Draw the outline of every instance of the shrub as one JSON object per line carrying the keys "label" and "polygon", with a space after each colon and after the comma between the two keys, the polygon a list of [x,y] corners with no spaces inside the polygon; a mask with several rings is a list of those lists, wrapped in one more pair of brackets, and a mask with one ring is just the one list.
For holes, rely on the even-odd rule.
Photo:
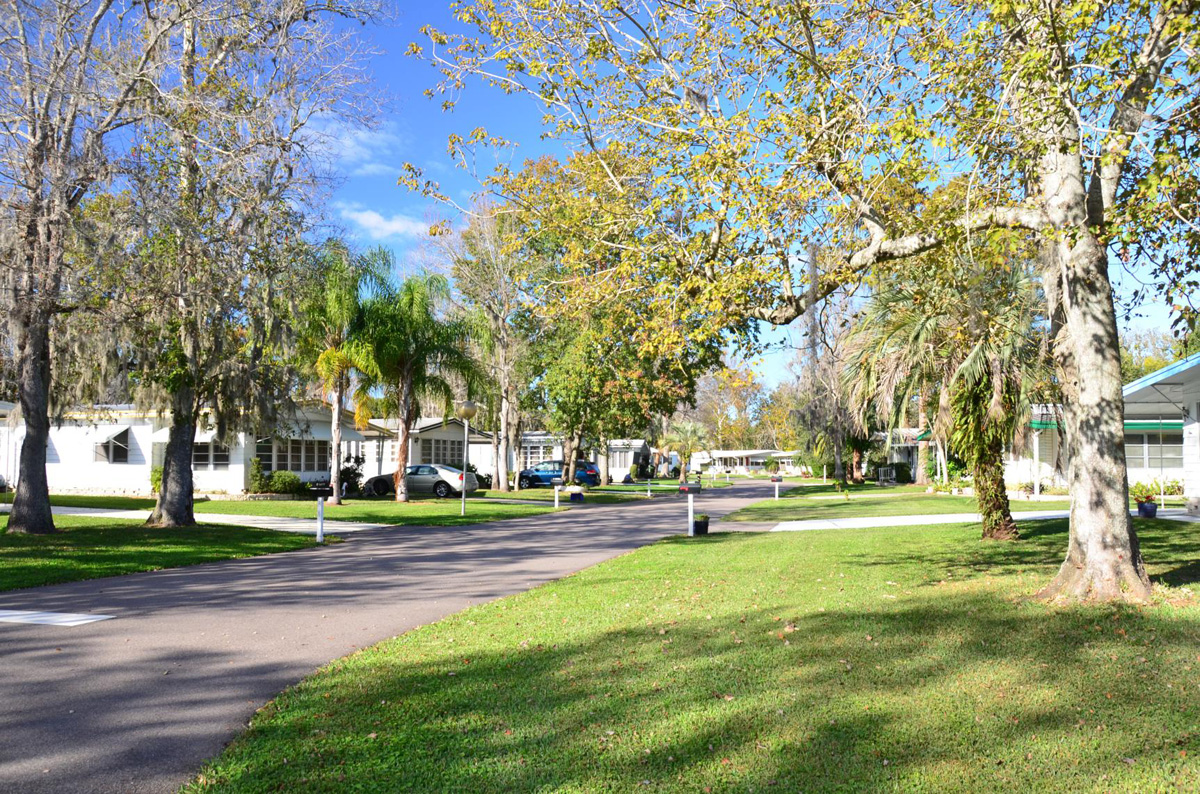
{"label": "shrub", "polygon": [[356,456],[352,455],[347,455],[340,470],[340,482],[344,484],[346,489],[346,493],[358,493],[361,489],[363,473],[362,468],[365,461],[365,457],[360,455]]}
{"label": "shrub", "polygon": [[158,494],[160,491],[162,486],[163,472],[163,466],[153,466],[150,473],[150,482],[152,493]]}
{"label": "shrub", "polygon": [[894,467],[896,483],[902,484],[911,483],[913,480],[911,466],[906,462],[901,461],[890,465]]}
{"label": "shrub", "polygon": [[763,469],[767,472],[774,473],[778,471],[780,467],[779,460],[772,458],[768,458],[764,463]]}
{"label": "shrub", "polygon": [[1177,479],[1162,481],[1156,479],[1151,483],[1151,487],[1157,492],[1166,495],[1183,495],[1183,484]]}
{"label": "shrub", "polygon": [[295,472],[281,470],[273,473],[270,477],[268,491],[272,493],[283,494],[301,494],[305,492],[306,488],[299,476]]}
{"label": "shrub", "polygon": [[270,491],[270,478],[263,473],[261,461],[257,458],[251,460],[247,486],[250,493],[266,493]]}

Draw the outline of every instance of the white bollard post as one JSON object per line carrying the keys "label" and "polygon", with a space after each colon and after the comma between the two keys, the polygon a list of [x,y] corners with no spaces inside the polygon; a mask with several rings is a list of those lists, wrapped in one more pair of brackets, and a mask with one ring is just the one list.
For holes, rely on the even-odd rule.
{"label": "white bollard post", "polygon": [[775,500],[779,500],[779,484],[777,481],[775,484],[774,482],[775,490],[775,497],[774,495]]}
{"label": "white bollard post", "polygon": [[316,541],[318,545],[324,545],[324,509],[325,497],[318,497],[317,528]]}
{"label": "white bollard post", "polygon": [[647,479],[647,498],[652,498],[652,493],[651,489],[652,485],[652,479]]}
{"label": "white bollard post", "polygon": [[555,484],[554,489],[554,506],[556,509],[559,508],[559,496],[560,486]]}
{"label": "white bollard post", "polygon": [[822,480],[823,484],[826,484],[827,480],[827,464],[823,466],[823,475]]}
{"label": "white bollard post", "polygon": [[688,492],[688,537],[695,537],[694,526],[694,494]]}

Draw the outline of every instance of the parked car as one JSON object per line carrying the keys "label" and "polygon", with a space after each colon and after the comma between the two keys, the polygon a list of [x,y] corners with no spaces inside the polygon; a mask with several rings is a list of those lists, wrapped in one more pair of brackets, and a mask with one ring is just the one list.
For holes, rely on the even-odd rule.
{"label": "parked car", "polygon": [[[563,476],[563,461],[544,461],[520,472],[518,479],[520,488],[524,489],[536,486],[550,486],[553,479]],[[594,486],[599,484],[599,472],[595,464],[584,461],[576,461],[575,484]]]}
{"label": "parked car", "polygon": [[[443,465],[418,464],[407,467],[406,477],[407,487],[410,494],[431,493],[440,498],[444,498],[463,493],[464,475],[460,469]],[[369,478],[363,485],[363,491],[368,494],[383,496],[394,492],[394,475],[389,474]],[[465,476],[465,493],[471,493],[478,490],[479,484],[475,474],[468,472]]]}

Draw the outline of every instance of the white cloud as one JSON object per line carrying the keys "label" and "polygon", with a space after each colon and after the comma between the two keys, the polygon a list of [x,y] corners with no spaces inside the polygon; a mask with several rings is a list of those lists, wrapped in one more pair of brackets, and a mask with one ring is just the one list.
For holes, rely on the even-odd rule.
{"label": "white cloud", "polygon": [[362,209],[354,205],[340,205],[338,209],[343,219],[353,222],[374,240],[382,240],[388,238],[415,238],[427,236],[430,228],[429,222],[401,214],[385,216],[374,210]]}
{"label": "white cloud", "polygon": [[398,177],[400,173],[400,169],[394,166],[385,163],[373,161],[369,161],[360,165],[353,169],[352,175],[357,176],[381,176],[385,175]]}

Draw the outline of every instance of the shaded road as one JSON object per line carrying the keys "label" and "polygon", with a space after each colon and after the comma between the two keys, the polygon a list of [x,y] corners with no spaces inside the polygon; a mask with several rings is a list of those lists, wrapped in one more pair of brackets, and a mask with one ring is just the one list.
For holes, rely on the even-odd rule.
{"label": "shaded road", "polygon": [[[0,593],[0,609],[105,614],[115,618],[72,628],[0,623],[0,792],[170,792],[183,784],[244,727],[255,710],[285,687],[333,659],[467,607],[530,588],[686,529],[686,500],[660,499],[456,528],[398,528],[362,532],[337,545],[270,556]],[[769,483],[748,482],[702,494],[697,507],[715,518],[768,495]]]}

